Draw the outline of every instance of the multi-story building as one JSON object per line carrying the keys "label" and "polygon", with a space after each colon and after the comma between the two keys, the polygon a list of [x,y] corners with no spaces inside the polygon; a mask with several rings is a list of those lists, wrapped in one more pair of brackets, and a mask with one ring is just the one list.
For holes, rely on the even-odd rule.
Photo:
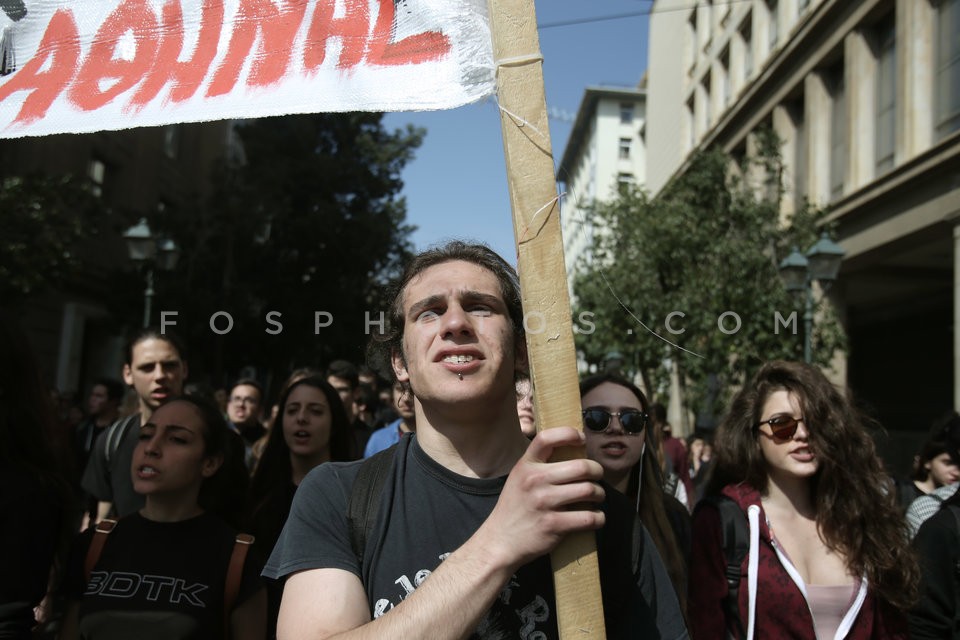
{"label": "multi-story building", "polygon": [[592,244],[594,234],[599,232],[590,215],[590,208],[594,203],[612,199],[623,184],[643,185],[646,180],[646,150],[643,137],[645,114],[646,93],[643,89],[618,87],[598,86],[586,88],[558,169],[558,178],[564,185],[565,198],[563,202],[561,219],[568,284],[572,282],[577,262]]}
{"label": "multi-story building", "polygon": [[[238,147],[230,120],[78,135],[60,135],[0,141],[0,175],[25,175],[33,173],[86,176],[92,181],[94,192],[113,210],[126,212],[128,220],[151,216],[190,204],[209,192],[214,163]],[[112,285],[107,275],[122,264],[134,269],[121,236],[107,234],[80,247],[83,270],[63,286],[32,297],[22,310],[24,323],[50,385],[62,391],[82,391],[98,375],[119,376],[122,364],[122,329],[105,302]]]}
{"label": "multi-story building", "polygon": [[780,204],[784,218],[806,201],[829,209],[829,222],[846,255],[831,297],[844,320],[850,343],[844,374],[849,386],[889,429],[924,430],[937,414],[960,406],[960,342],[954,332],[960,318],[960,230],[960,0],[655,0],[651,11],[646,138],[651,153],[646,182],[654,195],[682,171],[695,150],[716,145],[735,155],[750,153],[755,131],[771,127],[783,142],[785,196]]}

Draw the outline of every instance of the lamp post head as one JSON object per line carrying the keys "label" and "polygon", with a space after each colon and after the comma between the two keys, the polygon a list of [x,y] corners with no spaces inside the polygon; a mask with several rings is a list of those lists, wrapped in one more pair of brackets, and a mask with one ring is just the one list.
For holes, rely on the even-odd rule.
{"label": "lamp post head", "polygon": [[816,280],[825,286],[831,283],[837,278],[845,252],[840,246],[829,238],[825,231],[818,242],[811,247],[807,253],[811,278]]}
{"label": "lamp post head", "polygon": [[781,279],[785,287],[788,292],[796,292],[805,290],[807,286],[808,260],[794,247],[791,252],[780,264],[778,268]]}
{"label": "lamp post head", "polygon": [[126,243],[130,259],[137,263],[143,263],[153,259],[156,254],[157,247],[148,224],[145,218],[141,218],[139,222],[125,231],[122,236]]}
{"label": "lamp post head", "polygon": [[175,268],[180,256],[181,251],[172,239],[166,238],[157,242],[157,266],[160,270],[167,271],[171,271]]}

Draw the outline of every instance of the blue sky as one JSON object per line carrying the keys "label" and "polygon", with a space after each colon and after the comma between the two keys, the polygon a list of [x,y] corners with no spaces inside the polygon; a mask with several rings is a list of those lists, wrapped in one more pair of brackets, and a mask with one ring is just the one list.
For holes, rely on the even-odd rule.
{"label": "blue sky", "polygon": [[[418,250],[452,237],[484,241],[514,265],[516,261],[499,117],[492,100],[451,110],[431,112],[400,112],[386,115],[385,126],[392,129],[410,123],[427,129],[426,139],[403,173],[408,209],[408,221],[418,227],[412,238]],[[574,115],[587,85],[636,86],[646,69],[648,21],[647,15],[625,16],[649,11],[651,0],[535,0],[543,58],[547,107]],[[555,165],[560,160],[573,123],[553,118],[550,127]],[[622,16],[615,19],[586,22],[607,16]],[[557,24],[577,21],[583,23],[566,25]]]}

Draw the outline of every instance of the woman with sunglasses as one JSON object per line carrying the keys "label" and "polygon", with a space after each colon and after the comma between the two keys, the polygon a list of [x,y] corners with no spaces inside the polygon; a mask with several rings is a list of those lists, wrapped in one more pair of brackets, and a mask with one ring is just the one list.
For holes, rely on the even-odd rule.
{"label": "woman with sunglasses", "polygon": [[600,463],[604,470],[604,482],[630,498],[656,546],[667,569],[681,605],[685,609],[687,577],[687,557],[690,541],[690,517],[685,507],[663,491],[654,430],[650,427],[647,399],[640,389],[625,379],[611,374],[601,374],[584,379],[580,386],[587,457]]}
{"label": "woman with sunglasses", "polygon": [[[777,361],[764,365],[735,398],[715,437],[715,468],[706,495],[695,513],[690,586],[691,635],[697,640],[728,637],[728,630],[735,638],[907,638],[904,613],[917,592],[918,569],[909,548],[906,528],[863,420],[847,398],[816,368],[807,364]],[[728,600],[727,553],[722,540],[731,523],[722,522],[717,500],[733,500],[746,523],[748,549],[740,565],[736,602]],[[730,572],[736,587],[736,566]]]}

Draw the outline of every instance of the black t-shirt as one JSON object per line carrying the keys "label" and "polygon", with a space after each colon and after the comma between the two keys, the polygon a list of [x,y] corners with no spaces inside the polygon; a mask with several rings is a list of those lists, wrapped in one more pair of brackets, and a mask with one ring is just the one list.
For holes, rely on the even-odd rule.
{"label": "black t-shirt", "polygon": [[[90,454],[82,480],[82,488],[98,500],[113,503],[114,513],[120,518],[137,511],[143,507],[145,498],[134,491],[131,476],[131,469],[134,451],[138,442],[140,425],[140,413],[128,417],[122,418],[98,435]],[[108,442],[108,438],[118,439],[118,443],[115,447],[113,441]],[[108,461],[107,448],[110,448],[110,456]]]}
{"label": "black t-shirt", "polygon": [[[70,555],[64,589],[68,598],[80,601],[80,636],[85,640],[108,640],[126,638],[170,640],[224,638],[224,595],[227,570],[237,534],[215,515],[207,513],[179,522],[155,522],[135,513],[120,521],[109,535],[88,582],[84,578],[83,566],[93,534],[93,527],[78,536]],[[234,609],[262,588],[257,562],[248,555]]]}
{"label": "black t-shirt", "polygon": [[[394,465],[384,486],[377,523],[367,540],[362,568],[352,550],[346,513],[350,492],[361,462],[323,464],[310,472],[299,487],[287,522],[263,573],[268,577],[278,579],[299,571],[320,568],[337,568],[352,572],[363,581],[373,619],[385,614],[415,590],[448,555],[460,547],[489,516],[502,490],[507,477],[479,479],[456,475],[429,457],[412,437],[401,439],[397,447]],[[616,500],[615,514],[598,543],[608,636],[615,637],[685,638],[686,632],[673,588],[654,546],[644,529],[638,572],[631,571],[631,530],[624,525],[633,517],[628,504],[615,498],[616,492],[609,491],[610,500]],[[481,639],[508,638],[538,638],[544,640],[558,637],[551,566],[547,555],[519,569],[506,584],[472,637]]]}

